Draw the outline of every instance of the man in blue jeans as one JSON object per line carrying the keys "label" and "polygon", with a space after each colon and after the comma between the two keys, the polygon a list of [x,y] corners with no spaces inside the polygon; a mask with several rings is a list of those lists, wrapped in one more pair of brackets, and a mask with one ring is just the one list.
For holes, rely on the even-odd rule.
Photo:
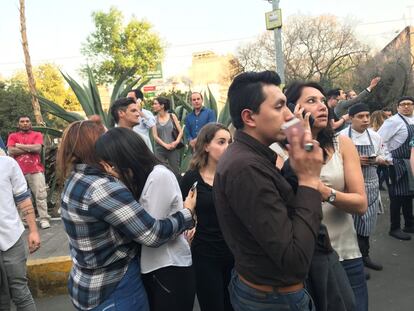
{"label": "man in blue jeans", "polygon": [[274,311],[284,310],[305,311],[314,310],[314,305],[304,287],[304,282],[309,270],[322,217],[321,196],[318,190],[319,178],[323,160],[322,151],[317,142],[313,140],[309,129],[303,132],[292,130],[290,137],[290,163],[298,178],[298,188],[296,194],[276,166],[276,154],[268,147],[273,143],[282,141],[287,137],[281,127],[284,123],[293,119],[293,115],[286,105],[286,97],[279,88],[280,78],[274,71],[244,73],[236,77],[230,86],[228,94],[232,123],[237,129],[234,140],[220,160],[218,164],[213,187],[216,210],[220,226],[227,244],[234,255],[235,265],[229,287],[230,297],[233,308],[237,311],[265,310]]}
{"label": "man in blue jeans", "polygon": [[203,97],[201,93],[197,92],[193,92],[191,95],[191,101],[193,108],[192,112],[186,116],[185,121],[185,135],[193,151],[197,140],[197,136],[202,127],[208,123],[212,122],[216,122],[216,116],[214,111],[203,106]]}
{"label": "man in blue jeans", "polygon": [[[32,311],[36,310],[35,303],[28,287],[26,273],[26,263],[28,254],[37,250],[40,246],[40,240],[35,219],[35,215],[26,181],[24,176],[19,166],[15,160],[7,156],[0,156],[0,169],[2,173],[0,176],[0,282],[0,310],[10,310],[10,299],[14,302],[17,310]],[[19,208],[28,225],[29,231],[27,235],[27,243],[24,234],[24,227],[21,221],[17,208]]]}

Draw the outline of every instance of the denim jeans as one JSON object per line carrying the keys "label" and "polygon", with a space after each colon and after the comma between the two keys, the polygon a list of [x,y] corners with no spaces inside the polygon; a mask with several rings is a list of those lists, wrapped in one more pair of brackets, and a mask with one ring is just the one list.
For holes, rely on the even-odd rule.
{"label": "denim jeans", "polygon": [[233,269],[231,280],[229,286],[230,300],[235,311],[254,311],[258,310],[263,311],[312,311],[316,309],[309,295],[305,289],[290,293],[278,293],[276,292],[270,293],[259,291],[249,286],[239,279],[237,274]]}
{"label": "denim jeans", "polygon": [[32,296],[28,286],[26,272],[26,263],[29,251],[25,240],[25,236],[23,234],[14,245],[6,251],[1,251],[0,260],[0,276],[1,280],[0,291],[0,311],[10,310],[10,298],[16,306],[17,311],[35,311],[36,307]]}
{"label": "denim jeans", "polygon": [[364,270],[364,266],[362,258],[355,258],[357,259],[344,260],[341,262],[349,280],[350,284],[355,296],[356,311],[368,311],[368,292]]}
{"label": "denim jeans", "polygon": [[146,292],[142,283],[139,262],[139,258],[134,258],[130,263],[126,273],[112,294],[101,304],[93,309],[91,311],[149,311],[149,306]]}

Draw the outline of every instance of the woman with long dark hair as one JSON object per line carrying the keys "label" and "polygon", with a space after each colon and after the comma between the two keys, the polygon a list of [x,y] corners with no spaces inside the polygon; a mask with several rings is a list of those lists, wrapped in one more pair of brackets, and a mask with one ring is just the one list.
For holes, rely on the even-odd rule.
{"label": "woman with long dark hair", "polygon": [[234,260],[232,255],[223,238],[219,225],[213,200],[212,189],[217,163],[231,141],[231,136],[229,130],[221,124],[217,123],[209,123],[202,128],[198,135],[192,159],[190,165],[190,170],[186,173],[182,179],[181,185],[182,193],[186,193],[194,182],[198,182],[197,187],[198,191],[196,204],[197,214],[197,224],[194,238],[191,245],[193,260],[193,266],[195,271],[196,279],[197,297],[202,311],[224,311],[233,310],[231,306],[227,287],[230,279],[232,269],[234,265]]}
{"label": "woman with long dark hair", "polygon": [[[134,310],[149,311],[147,295],[142,284],[139,259],[141,245],[157,247],[178,236],[183,231],[192,227],[196,194],[189,196],[184,204],[185,208],[172,213],[160,220],[155,219],[143,209],[132,194],[142,186],[142,180],[136,178],[124,167],[109,166],[97,157],[95,150],[95,143],[105,132],[105,128],[96,122],[86,120],[72,123],[65,131],[58,152],[57,167],[62,179],[66,179],[62,193],[61,214],[65,229],[69,239],[70,252],[73,263],[69,278],[68,287],[73,304],[79,310],[107,310],[114,308],[127,311]],[[121,180],[106,173],[104,167],[118,176]],[[134,185],[128,189],[125,184],[134,180]]]}
{"label": "woman with long dark hair", "polygon": [[352,216],[354,214],[362,215],[366,212],[367,204],[363,178],[358,153],[352,141],[348,137],[335,135],[328,121],[328,111],[323,88],[319,84],[311,82],[305,83],[298,82],[291,85],[287,88],[285,93],[288,103],[300,106],[295,109],[309,113],[313,120],[311,131],[313,136],[319,143],[324,153],[324,165],[321,172],[319,190],[324,201],[322,206],[323,214],[322,222],[327,228],[332,247],[337,253],[347,275],[355,296],[356,307],[358,311],[368,311],[368,295],[362,258],[357,241],[357,237]]}
{"label": "woman with long dark hair", "polygon": [[[130,130],[123,128],[115,128],[110,130],[98,139],[96,146],[96,151],[107,172],[117,177],[127,186],[144,209],[154,218],[164,218],[178,211],[183,210],[183,202],[181,192],[175,175],[154,156],[140,136]],[[151,311],[192,311],[195,297],[195,285],[190,248],[183,234],[178,234],[176,238],[157,248],[142,246],[141,253],[141,268],[142,276],[147,293]]]}
{"label": "woman with long dark hair", "polygon": [[[170,99],[163,97],[157,97],[153,102],[152,108],[154,113],[156,113],[156,126],[152,127],[152,132],[155,142],[155,153],[164,163],[168,164],[176,175],[178,178],[180,173],[179,166],[180,154],[177,148],[178,145],[181,141],[183,134],[183,130],[175,114],[169,112],[171,108]],[[178,135],[174,138],[173,132],[174,126],[178,131]]]}

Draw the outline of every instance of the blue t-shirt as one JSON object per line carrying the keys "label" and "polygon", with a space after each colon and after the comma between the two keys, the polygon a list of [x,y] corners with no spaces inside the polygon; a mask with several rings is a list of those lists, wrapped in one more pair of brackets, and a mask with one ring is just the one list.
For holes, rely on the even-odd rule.
{"label": "blue t-shirt", "polygon": [[191,140],[197,137],[198,134],[201,128],[208,123],[212,122],[216,122],[216,116],[213,110],[212,110],[208,108],[202,107],[199,114],[197,116],[194,111],[187,115],[185,119],[185,132],[187,140]]}

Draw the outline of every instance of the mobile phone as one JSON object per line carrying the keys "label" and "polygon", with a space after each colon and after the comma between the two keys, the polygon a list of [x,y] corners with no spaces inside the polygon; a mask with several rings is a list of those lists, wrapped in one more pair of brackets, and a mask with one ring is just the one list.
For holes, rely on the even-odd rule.
{"label": "mobile phone", "polygon": [[[295,109],[295,107],[296,105],[291,102],[290,101],[287,105],[287,106],[291,111],[293,113]],[[314,123],[314,118],[311,116],[309,116],[309,122],[311,129]],[[303,111],[302,115],[304,119],[307,112]]]}
{"label": "mobile phone", "polygon": [[299,137],[303,137],[304,133],[304,128],[301,120],[297,118],[294,118],[282,124],[281,128],[284,132],[286,135],[288,141],[290,144],[292,137],[292,131],[293,129],[297,129]]}
{"label": "mobile phone", "polygon": [[198,181],[195,181],[191,187],[190,191],[192,191],[193,192],[196,188],[198,184]]}
{"label": "mobile phone", "polygon": [[378,156],[374,155],[371,155],[367,157],[369,158],[367,159],[372,160],[376,159],[376,157]]}

